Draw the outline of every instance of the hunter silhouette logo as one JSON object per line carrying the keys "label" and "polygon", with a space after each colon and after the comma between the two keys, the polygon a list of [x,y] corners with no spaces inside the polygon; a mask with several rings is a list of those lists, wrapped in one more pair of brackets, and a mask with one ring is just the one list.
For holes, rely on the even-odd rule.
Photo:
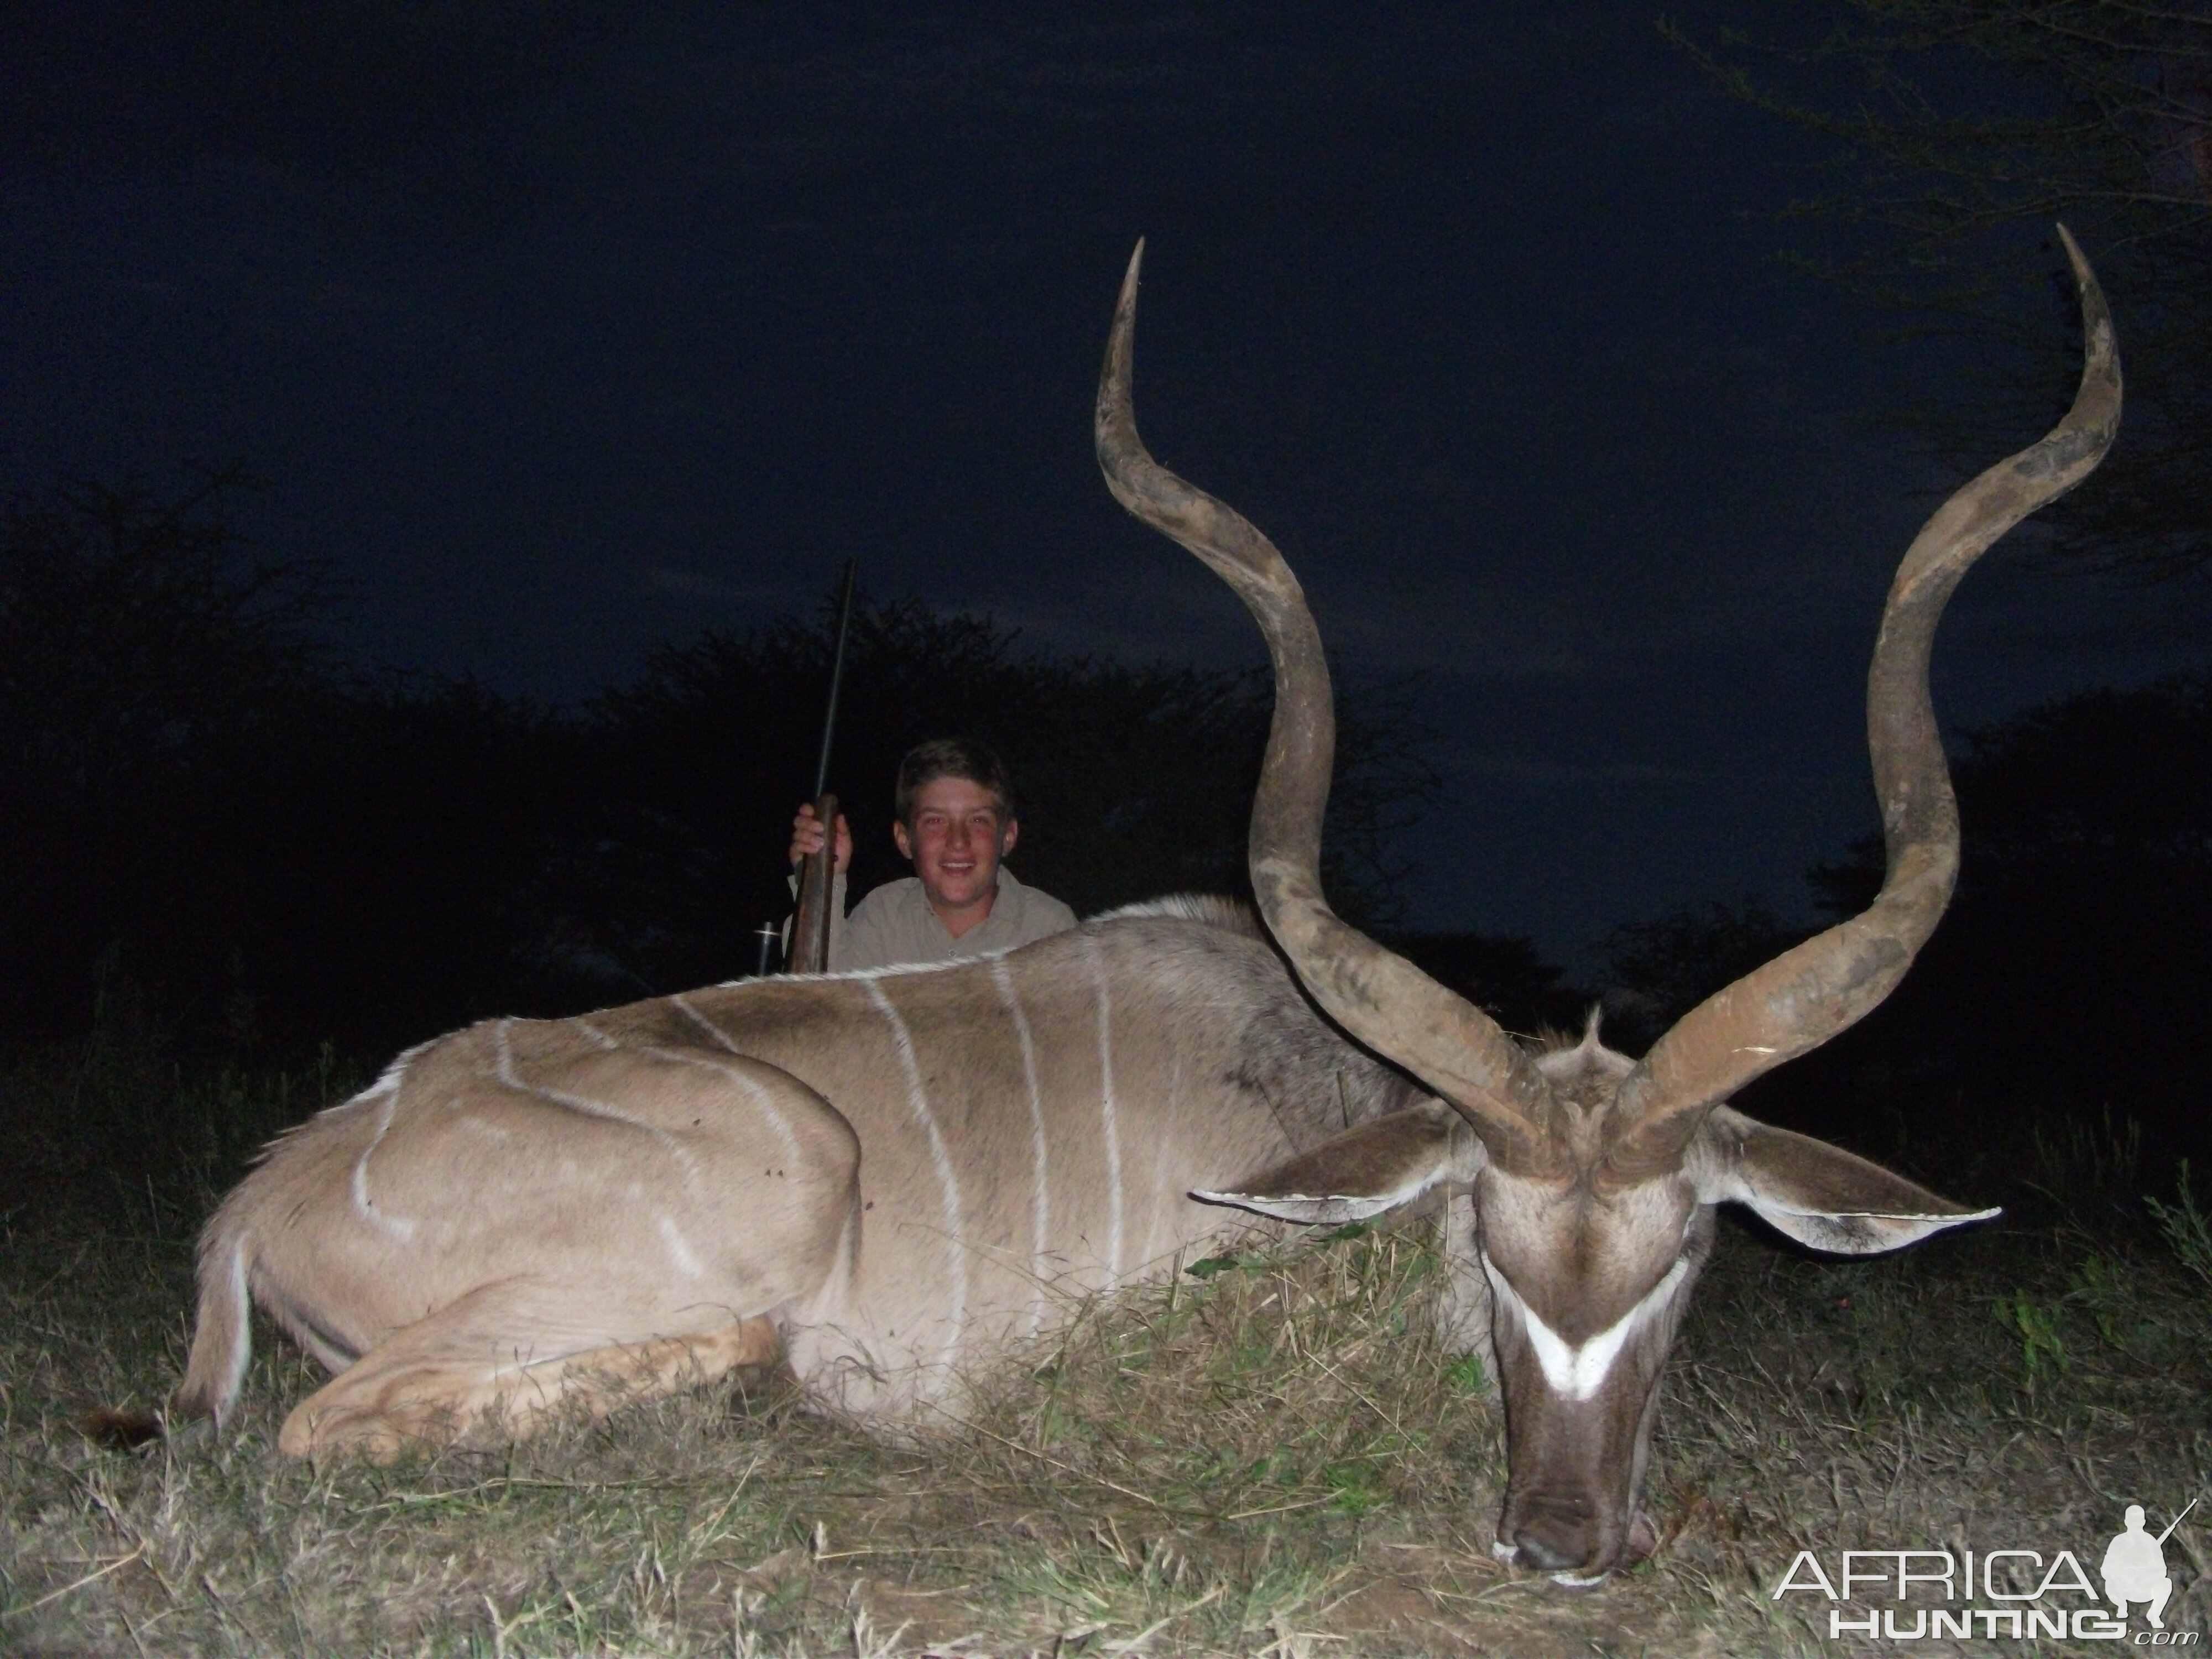
{"label": "hunter silhouette logo", "polygon": [[2124,1530],[2112,1540],[2103,1558],[2100,1570],[2108,1598],[2114,1603],[2119,1619],[2125,1620],[2130,1602],[2148,1602],[2147,1620],[2154,1631],[2165,1628],[2161,1616],[2173,1585],[2166,1571],[2162,1546],[2198,1500],[2193,1499],[2155,1539],[2145,1532],[2145,1510],[2139,1504],[2130,1504],[2124,1514]]}
{"label": "hunter silhouette logo", "polygon": [[[1826,1636],[1832,1641],[1855,1637],[1893,1641],[1967,1638],[2125,1642],[2134,1646],[2197,1648],[2202,1631],[2167,1631],[2163,1616],[2174,1587],[2166,1570],[2162,1547],[2199,1501],[2192,1498],[2161,1533],[2148,1533],[2143,1505],[2127,1505],[2122,1531],[2112,1538],[2099,1565],[2105,1591],[2100,1598],[2082,1560],[2067,1548],[2051,1554],[2025,1548],[1856,1549],[1841,1552],[1832,1575],[1814,1550],[1799,1550],[1770,1598],[1778,1603],[1794,1593],[1810,1594],[1829,1602]],[[2130,1607],[2141,1607],[2148,1628],[2130,1634]]]}

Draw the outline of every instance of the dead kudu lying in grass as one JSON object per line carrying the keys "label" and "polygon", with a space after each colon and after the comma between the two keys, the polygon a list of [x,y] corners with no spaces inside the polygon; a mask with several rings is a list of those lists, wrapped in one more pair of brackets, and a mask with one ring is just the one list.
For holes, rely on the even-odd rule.
{"label": "dead kudu lying in grass", "polygon": [[1130,396],[1137,261],[1124,284],[1098,393],[1097,451],[1115,496],[1221,574],[1255,615],[1275,661],[1277,708],[1254,811],[1251,866],[1263,914],[1297,981],[1263,941],[1206,912],[1111,917],[1001,958],[939,969],[740,982],[558,1022],[489,1021],[410,1052],[370,1090],[283,1139],[222,1206],[201,1241],[198,1328],[175,1416],[228,1414],[246,1368],[251,1299],[337,1375],[291,1413],[279,1442],[289,1453],[392,1455],[411,1442],[445,1442],[483,1419],[520,1433],[556,1408],[616,1405],[782,1355],[805,1389],[866,1418],[958,1401],[958,1381],[1069,1301],[1150,1273],[1221,1234],[1237,1206],[1295,1222],[1355,1220],[1446,1188],[1451,1226],[1443,1320],[1504,1386],[1510,1466],[1498,1553],[1573,1583],[1595,1582],[1649,1540],[1637,1509],[1664,1361],[1724,1200],[1746,1203],[1786,1234],[1826,1251],[1885,1252],[1979,1216],[1836,1148],[1753,1122],[1723,1104],[1732,1091],[1847,1028],[1893,989],[1942,914],[1957,871],[1957,818],[1926,684],[1933,633],[1948,596],[1981,551],[2095,467],[2116,430],[2121,390],[2111,326],[2093,276],[2070,240],[2087,342],[2075,404],[2050,436],[1965,486],[1915,539],[1891,591],[1869,678],[1869,737],[1888,844],[1887,880],[1872,907],[1709,998],[1635,1062],[1589,1040],[1542,1055],[1333,915],[1319,890],[1318,848],[1334,732],[1320,638],[1294,578],[1271,543],[1235,512],[1157,465],[1137,438]]}

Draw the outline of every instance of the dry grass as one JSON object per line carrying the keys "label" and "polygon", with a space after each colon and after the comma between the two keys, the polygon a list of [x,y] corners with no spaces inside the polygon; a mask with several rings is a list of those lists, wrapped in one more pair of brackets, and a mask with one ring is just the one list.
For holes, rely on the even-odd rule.
{"label": "dry grass", "polygon": [[[177,1213],[149,1203],[127,1226],[11,1218],[0,1290],[0,1652],[58,1654],[1828,1654],[1824,1605],[1767,1596],[1796,1549],[1963,1543],[2100,1551],[2127,1500],[2168,1512],[2212,1476],[2211,1311],[2179,1262],[2146,1249],[2116,1254],[2065,1231],[1956,1237],[1886,1261],[1814,1263],[1729,1226],[1676,1359],[1647,1497],[1666,1544],[1656,1562],[1586,1595],[1504,1571],[1487,1553],[1502,1473],[1498,1419],[1467,1370],[1425,1334],[1437,1268],[1425,1229],[1312,1237],[1082,1313],[1060,1340],[982,1381],[977,1415],[891,1444],[769,1397],[707,1391],[508,1448],[450,1452],[386,1468],[305,1469],[273,1454],[281,1413],[314,1383],[311,1366],[261,1331],[241,1418],[232,1433],[124,1455],[88,1445],[69,1425],[93,1402],[151,1404],[176,1377],[185,1335],[189,1237]],[[2203,1531],[2183,1528],[2170,1627],[2212,1623]]]}

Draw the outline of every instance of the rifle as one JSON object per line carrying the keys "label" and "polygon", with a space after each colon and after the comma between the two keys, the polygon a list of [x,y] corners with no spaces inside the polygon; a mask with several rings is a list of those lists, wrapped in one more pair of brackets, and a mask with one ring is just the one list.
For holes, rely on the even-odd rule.
{"label": "rifle", "polygon": [[826,787],[855,585],[857,560],[848,557],[843,574],[830,680],[813,793],[815,815],[824,829],[823,848],[801,861],[796,915],[793,921],[787,969],[797,973],[826,972],[834,904],[836,823],[839,802]]}
{"label": "rifle", "polygon": [[2180,1514],[2177,1516],[2166,1529],[2158,1535],[2155,1541],[2161,1546],[2178,1527],[2189,1512],[2195,1508],[2198,1499],[2193,1498]]}

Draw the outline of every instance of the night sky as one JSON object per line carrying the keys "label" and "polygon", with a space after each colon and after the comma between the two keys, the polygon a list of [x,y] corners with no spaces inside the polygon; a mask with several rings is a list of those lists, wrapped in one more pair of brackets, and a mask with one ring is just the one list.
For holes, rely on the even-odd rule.
{"label": "night sky", "polygon": [[[1139,418],[1160,459],[1242,508],[1285,549],[1353,678],[1421,670],[1455,802],[1414,836],[1420,924],[1525,932],[1574,961],[1607,926],[1708,896],[1802,907],[1801,869],[1875,827],[1859,720],[1863,663],[1891,568],[1950,478],[1869,422],[1900,389],[1937,382],[1954,347],[1900,339],[1774,257],[1799,232],[1762,216],[1811,186],[1812,143],[1717,97],[1634,6],[922,8],[73,3],[0,23],[0,489],[80,477],[180,486],[179,462],[241,462],[274,483],[245,522],[265,549],[325,563],[345,595],[332,626],[347,656],[568,701],[634,676],[651,644],[817,606],[849,552],[872,594],[988,612],[1043,647],[1241,665],[1260,648],[1227,590],[1111,503],[1091,455],[1091,398],[1115,287],[1133,240],[1150,239],[1138,347]],[[2039,575],[2010,547],[1972,577],[1938,647],[1938,705],[1953,723],[1981,723],[2057,692],[2205,663],[2212,589]],[[1712,5],[1669,8],[1695,32],[1794,15]],[[2069,382],[2013,410],[2024,444],[2062,408]]]}

